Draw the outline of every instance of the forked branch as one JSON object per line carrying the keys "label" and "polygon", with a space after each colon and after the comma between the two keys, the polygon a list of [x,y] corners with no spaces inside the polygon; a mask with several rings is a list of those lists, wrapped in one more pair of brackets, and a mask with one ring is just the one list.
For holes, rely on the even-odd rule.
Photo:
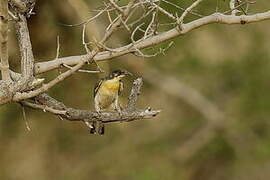
{"label": "forked branch", "polygon": [[[145,39],[140,40],[118,48],[112,49],[112,51],[106,50],[108,51],[103,51],[96,54],[93,60],[98,61],[102,61],[111,59],[120,56],[130,53],[136,52],[138,50],[154,46],[161,43],[171,39],[188,33],[200,27],[211,24],[215,23],[220,24],[245,24],[257,22],[266,20],[270,19],[270,11],[266,11],[268,12],[253,14],[255,15],[243,15],[239,16],[227,15],[220,13],[216,13],[200,18],[188,23],[183,23],[180,30],[178,26],[165,32],[163,32]],[[79,56],[72,56],[59,58],[55,60],[49,60],[44,62],[40,62],[35,64],[35,73],[40,74],[49,71],[53,69],[60,68],[63,63],[71,66],[75,65],[88,55],[81,55]]]}
{"label": "forked branch", "polygon": [[138,99],[142,85],[142,78],[137,78],[139,79],[134,80],[133,86],[131,92],[129,96],[129,100],[126,107],[122,111],[121,113],[117,112],[101,112],[99,113],[95,111],[83,110],[71,108],[66,106],[62,103],[47,95],[48,94],[43,94],[39,95],[33,99],[35,101],[31,102],[23,101],[22,104],[31,108],[38,109],[49,112],[53,114],[58,115],[62,118],[72,121],[95,122],[107,123],[116,122],[126,122],[154,117],[159,114],[160,110],[151,110],[151,108],[139,109],[135,108],[135,105]]}

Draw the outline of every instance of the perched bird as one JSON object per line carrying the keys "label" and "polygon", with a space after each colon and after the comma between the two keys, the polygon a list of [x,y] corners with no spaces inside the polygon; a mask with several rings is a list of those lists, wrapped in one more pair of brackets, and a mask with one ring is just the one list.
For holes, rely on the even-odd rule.
{"label": "perched bird", "polygon": [[[132,75],[131,73],[125,70],[114,70],[106,77],[101,79],[96,85],[94,89],[94,102],[96,111],[99,112],[108,108],[111,107],[115,110],[121,113],[121,108],[119,104],[119,96],[123,90],[123,85],[122,78],[128,75]],[[98,132],[100,134],[104,134],[104,125],[101,123],[99,123],[99,127]],[[90,129],[90,133],[96,133],[96,129],[95,124],[92,124],[92,128]]]}

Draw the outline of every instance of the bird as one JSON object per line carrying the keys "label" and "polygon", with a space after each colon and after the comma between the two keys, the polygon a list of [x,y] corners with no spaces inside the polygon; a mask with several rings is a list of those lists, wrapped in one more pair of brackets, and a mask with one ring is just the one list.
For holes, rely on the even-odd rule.
{"label": "bird", "polygon": [[[122,70],[119,69],[112,71],[109,75],[99,80],[95,86],[94,91],[94,102],[95,110],[99,113],[103,110],[105,110],[111,107],[116,111],[120,113],[121,115],[121,108],[119,104],[119,96],[123,90],[124,86],[123,85],[122,78],[123,78],[129,75],[133,75],[131,73],[125,70]],[[98,134],[104,134],[104,126],[102,123],[98,123]],[[90,129],[90,133],[95,134],[96,132],[96,125],[97,124],[93,123]]]}

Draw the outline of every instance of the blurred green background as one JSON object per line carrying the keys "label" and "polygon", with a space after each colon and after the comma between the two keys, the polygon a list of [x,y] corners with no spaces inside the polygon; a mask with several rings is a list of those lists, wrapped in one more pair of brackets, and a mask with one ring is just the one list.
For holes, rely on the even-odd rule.
{"label": "blurred green background", "polygon": [[[32,131],[27,131],[21,108],[18,104],[10,104],[0,107],[0,179],[34,179],[45,180],[50,179],[67,180],[71,179],[150,180],[176,179],[189,180],[263,180],[270,178],[270,91],[270,71],[269,50],[270,42],[269,21],[246,25],[211,25],[205,26],[178,38],[174,39],[174,45],[165,53],[149,59],[145,59],[129,55],[98,63],[107,71],[118,68],[126,69],[138,76],[144,77],[143,91],[138,106],[143,107],[150,106],[154,109],[161,109],[162,113],[154,119],[117,124],[106,125],[106,132],[104,136],[90,135],[87,128],[83,123],[63,121],[48,113],[26,109],[27,118]],[[36,14],[29,19],[29,27],[33,45],[34,56],[38,62],[55,58],[56,50],[56,39],[59,34],[61,47],[60,56],[76,55],[85,53],[81,38],[82,27],[66,27],[60,24],[72,24],[80,22],[95,13],[90,11],[101,6],[103,2],[87,0],[76,0],[58,1],[49,0],[37,2],[35,9]],[[76,73],[65,81],[58,84],[49,91],[50,95],[69,106],[84,109],[93,109],[92,89],[100,76],[93,74]],[[186,93],[196,91],[202,98],[219,112],[216,122],[206,119],[211,112],[206,109],[206,116],[202,112],[207,106],[197,107],[195,100],[190,103],[188,95],[183,97],[174,84],[181,83]],[[94,36],[98,39],[102,36],[107,21],[105,16],[87,26],[87,35],[90,40]],[[19,71],[19,55],[13,28],[11,22],[10,43],[10,62],[13,69]],[[197,8],[199,13],[206,15],[215,11],[216,1],[207,1]],[[250,13],[260,12],[269,9],[269,2],[262,0],[250,7]],[[128,34],[121,31],[110,41],[116,46],[128,40]],[[126,87],[122,102],[123,104],[129,92],[132,78],[126,80]],[[51,79],[57,75],[59,71],[55,70],[38,76]],[[219,5],[221,13],[228,8],[228,1],[220,0]],[[172,12],[177,11],[169,5],[163,5]],[[163,81],[175,82],[162,87]],[[190,2],[179,4],[185,8]],[[166,22],[167,19],[160,16],[160,21]],[[166,42],[159,47],[166,47],[169,42]],[[155,49],[144,51],[149,53],[159,49]],[[95,69],[94,65],[86,68]],[[195,18],[191,15],[189,21]],[[124,4],[128,1],[120,1]],[[179,2],[175,0],[170,2]]]}

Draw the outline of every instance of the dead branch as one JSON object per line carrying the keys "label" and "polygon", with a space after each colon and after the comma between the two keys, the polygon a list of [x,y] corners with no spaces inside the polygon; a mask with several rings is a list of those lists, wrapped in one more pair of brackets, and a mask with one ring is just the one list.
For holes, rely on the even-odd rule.
{"label": "dead branch", "polygon": [[126,109],[130,110],[128,111],[133,111],[135,108],[136,103],[141,92],[141,88],[143,84],[142,78],[140,78],[136,79],[133,83],[133,86],[131,90],[130,96],[129,96],[127,105]]}
{"label": "dead branch", "polygon": [[181,16],[178,20],[178,23],[181,24],[182,24],[184,19],[189,12],[193,10],[191,9],[193,9],[200,4],[203,0],[198,0],[196,1],[183,12]]}
{"label": "dead branch", "polygon": [[162,8],[154,3],[153,2],[153,6],[156,8],[165,15],[171,19],[175,21],[177,21],[177,18],[173,15],[167,11],[163,8]]}
{"label": "dead branch", "polygon": [[236,1],[234,0],[230,0],[229,4],[231,11],[231,15],[236,16],[236,14],[240,11],[238,11],[236,7],[235,9]]}
{"label": "dead branch", "polygon": [[11,80],[9,72],[9,68],[8,51],[8,1],[6,0],[1,0],[0,5],[0,40],[1,64],[1,69],[2,79],[5,81],[9,81]]}
{"label": "dead branch", "polygon": [[[143,54],[142,49],[152,47],[165,41],[188,33],[197,28],[214,23],[221,24],[246,24],[270,19],[270,12],[259,13],[251,15],[244,15],[238,16],[235,14],[227,15],[220,13],[215,13],[204,17],[193,10],[204,0],[195,0],[186,10],[165,0],[149,0],[145,1],[131,0],[124,6],[119,5],[112,0],[108,4],[104,3],[103,9],[98,11],[96,15],[78,24],[71,26],[78,26],[83,25],[83,43],[87,54],[78,56],[74,56],[59,58],[59,41],[56,59],[50,61],[34,63],[34,59],[28,30],[26,17],[31,13],[33,7],[25,1],[17,0],[10,0],[10,5],[14,10],[10,9],[13,19],[17,19],[16,26],[20,49],[22,66],[21,68],[22,74],[18,74],[19,78],[13,78],[14,72],[10,71],[7,65],[8,59],[2,56],[2,67],[7,67],[7,69],[1,69],[3,80],[8,79],[9,73],[16,84],[11,90],[3,81],[0,81],[0,105],[11,101],[22,102],[25,106],[50,112],[63,118],[76,121],[99,122],[105,123],[112,122],[130,121],[142,118],[154,117],[160,111],[153,111],[150,109],[142,110],[135,107],[142,82],[142,80],[135,80],[133,87],[128,103],[121,114],[117,112],[105,112],[99,113],[86,110],[80,110],[68,107],[43,93],[49,90],[49,89],[81,69],[83,65],[90,61],[92,62],[107,60],[130,53],[136,53],[144,57],[150,57]],[[191,101],[187,101],[201,112],[214,126],[209,126],[216,128],[216,121],[223,119],[223,115],[200,97],[197,93],[191,90],[186,96],[190,96]],[[88,37],[89,42],[85,43],[85,33],[87,24],[100,17],[107,12],[109,22],[106,32],[102,38]],[[113,34],[121,28],[125,28],[124,30],[130,33],[131,38],[127,43],[116,47],[110,47],[106,44]],[[69,69],[46,84],[41,84],[45,79],[35,79],[34,75],[46,72],[63,66]],[[160,31],[158,19],[160,15],[169,17],[170,30]],[[162,1],[183,11],[179,19],[176,13],[172,13],[159,5]],[[187,23],[183,20],[190,14],[195,15],[200,18]],[[143,12],[142,16],[132,20],[136,11]],[[88,48],[88,44],[94,44],[95,46],[91,52]],[[230,12],[236,10],[235,1],[230,1],[234,3],[234,7],[231,6]],[[136,41],[134,36],[137,31],[143,32],[137,34]],[[20,85],[26,85],[27,88],[20,88]],[[111,16],[111,12],[116,14],[116,17]],[[7,5],[7,0],[1,2]],[[7,9],[4,16],[8,16]],[[31,81],[24,81],[24,79],[31,79]],[[142,26],[144,19],[145,27]],[[35,1],[29,0],[30,3]],[[94,38],[94,42],[90,41]],[[3,77],[6,73],[6,78]],[[182,88],[180,86],[175,88]],[[149,18],[150,22],[146,19]]]}
{"label": "dead branch", "polygon": [[157,110],[152,110],[148,108],[146,109],[139,109],[135,108],[135,105],[138,99],[138,98],[142,84],[142,78],[139,78],[134,81],[133,85],[127,106],[123,109],[121,113],[117,112],[101,112],[99,113],[95,111],[83,110],[67,107],[62,103],[49,96],[46,94],[40,94],[34,98],[34,102],[29,102],[23,101],[23,105],[27,106],[31,108],[38,109],[49,112],[56,115],[60,115],[63,118],[71,121],[96,122],[108,123],[115,122],[126,122],[143,119],[155,117],[161,111]]}
{"label": "dead branch", "polygon": [[[93,73],[97,74],[98,73],[102,73],[102,71],[96,71],[92,70],[94,71],[88,70],[79,69],[78,72],[87,73]],[[72,67],[65,64],[63,64],[63,66],[69,69],[72,69]]]}
{"label": "dead branch", "polygon": [[[162,2],[164,2],[172,6],[177,8],[178,9],[182,10],[183,11],[187,10],[186,9],[175,4],[166,0],[162,0]],[[191,10],[190,9],[189,13],[195,16],[200,17],[204,17],[202,15],[198,13]]]}
{"label": "dead branch", "polygon": [[134,4],[138,0],[130,0],[130,1],[127,6],[125,10],[124,10],[120,16],[118,16],[117,20],[112,23],[110,28],[108,29],[104,35],[103,39],[100,42],[100,44],[102,44],[108,40],[114,32],[118,29],[122,22],[123,21],[125,21],[127,19],[130,12]]}
{"label": "dead branch", "polygon": [[30,39],[29,31],[28,29],[26,17],[23,15],[19,15],[19,21],[17,21],[16,20],[15,25],[17,36],[20,51],[21,59],[21,67],[22,77],[28,79],[33,77],[34,65],[34,58],[32,49],[32,45]]}
{"label": "dead branch", "polygon": [[69,70],[61,74],[54,79],[49,82],[50,83],[44,84],[39,88],[32,91],[26,92],[16,92],[14,96],[13,97],[13,101],[17,102],[22,100],[31,98],[45,92],[56,84],[62,81],[77,71],[87,62],[91,61],[95,55],[96,53],[97,52],[93,52],[87,56],[83,59],[77,65],[73,67]]}
{"label": "dead branch", "polygon": [[[142,49],[159,44],[170,39],[186,34],[193,30],[206,25],[215,23],[220,24],[244,24],[253,23],[270,19],[270,12],[266,12],[262,13],[258,13],[253,15],[244,15],[238,16],[226,15],[219,13],[215,13],[211,15],[203,17],[188,23],[181,25],[182,29],[181,30],[177,27],[162,33],[150,37],[144,40],[140,41],[136,43],[131,43],[127,45],[117,48],[115,48],[113,52],[109,51],[104,51],[97,53],[93,59],[96,61],[102,61],[111,59],[120,56],[130,53],[134,52],[138,49]],[[71,66],[75,65],[81,61],[87,55],[81,55],[79,56],[72,56],[60,58],[57,60],[49,60],[44,62],[36,63],[35,66],[35,73],[38,74],[46,72],[60,67],[64,63]]]}
{"label": "dead branch", "polygon": [[26,3],[25,3],[20,0],[12,0],[8,3],[10,3],[10,5],[18,11],[22,13],[25,13],[27,11],[27,7]]}

